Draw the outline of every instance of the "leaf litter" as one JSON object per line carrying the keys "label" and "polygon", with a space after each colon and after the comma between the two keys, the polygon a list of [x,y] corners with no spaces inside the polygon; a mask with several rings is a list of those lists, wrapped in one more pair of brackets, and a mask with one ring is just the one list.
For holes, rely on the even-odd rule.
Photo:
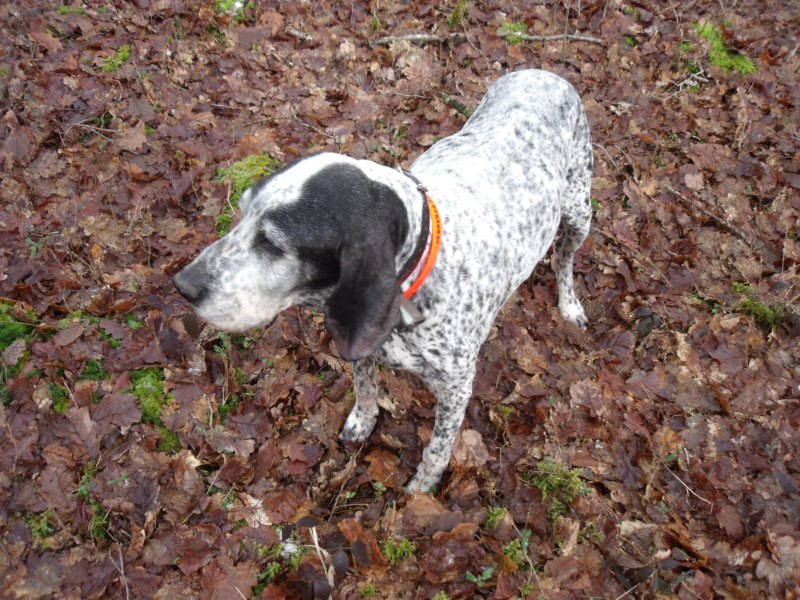
{"label": "leaf litter", "polygon": [[[189,1],[64,5],[6,3],[0,9],[5,44],[0,48],[0,161],[0,334],[2,342],[0,425],[0,580],[10,597],[362,598],[781,597],[800,596],[798,293],[800,174],[797,131],[798,11],[776,0],[728,5],[619,3],[425,3],[211,3]],[[553,275],[542,266],[503,309],[481,354],[474,395],[446,477],[435,494],[408,498],[401,492],[433,428],[433,396],[410,375],[381,370],[383,416],[364,448],[342,448],[335,439],[353,400],[349,368],[337,358],[316,312],[287,309],[269,329],[238,337],[194,330],[170,277],[218,234],[219,218],[233,207],[222,173],[250,157],[268,157],[269,167],[318,151],[338,151],[390,165],[408,165],[434,141],[459,129],[489,83],[507,70],[541,67],[566,76],[584,97],[595,141],[594,227],[576,259],[579,287],[592,323],[584,334],[561,320],[555,307]],[[568,33],[598,39],[508,43],[497,32],[512,25],[532,38]]]}

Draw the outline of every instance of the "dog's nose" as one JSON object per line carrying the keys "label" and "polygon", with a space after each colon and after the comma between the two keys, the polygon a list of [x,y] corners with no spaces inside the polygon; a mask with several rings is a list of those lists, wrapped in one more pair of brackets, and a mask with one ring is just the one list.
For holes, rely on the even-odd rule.
{"label": "dog's nose", "polygon": [[198,271],[193,264],[190,264],[175,275],[173,282],[178,292],[192,304],[196,304],[200,302],[207,293],[207,287],[205,278]]}

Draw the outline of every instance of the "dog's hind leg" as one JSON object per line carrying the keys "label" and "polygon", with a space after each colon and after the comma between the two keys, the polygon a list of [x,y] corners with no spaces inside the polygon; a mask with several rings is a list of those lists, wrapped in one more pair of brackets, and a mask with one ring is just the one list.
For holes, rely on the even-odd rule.
{"label": "dog's hind leg", "polygon": [[576,251],[583,243],[589,233],[591,220],[591,202],[590,198],[592,163],[592,152],[585,116],[575,134],[581,140],[567,174],[567,183],[562,202],[561,220],[559,229],[560,234],[555,243],[555,270],[558,289],[558,306],[564,318],[581,327],[586,327],[588,323],[582,306],[575,293],[573,275],[573,258]]}

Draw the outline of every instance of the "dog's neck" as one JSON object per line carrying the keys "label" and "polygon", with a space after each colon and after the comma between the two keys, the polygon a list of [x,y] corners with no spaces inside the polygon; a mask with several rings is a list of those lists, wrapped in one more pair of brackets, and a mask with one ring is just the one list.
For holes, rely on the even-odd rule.
{"label": "dog's neck", "polygon": [[[425,206],[426,202],[425,197],[414,180],[397,169],[386,167],[370,161],[362,160],[359,165],[370,178],[390,187],[404,205],[407,219],[407,232],[397,251],[395,259],[395,271],[398,275],[398,279],[405,275],[404,271],[417,248],[423,227],[423,218],[429,218]],[[406,281],[405,286],[411,285]]]}

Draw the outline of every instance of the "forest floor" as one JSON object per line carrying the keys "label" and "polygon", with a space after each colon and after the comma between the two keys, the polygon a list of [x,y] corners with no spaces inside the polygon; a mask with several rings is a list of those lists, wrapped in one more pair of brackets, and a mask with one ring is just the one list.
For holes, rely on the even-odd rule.
{"label": "forest floor", "polygon": [[[545,598],[797,598],[800,578],[800,274],[800,150],[798,142],[800,8],[779,0],[632,2],[605,0],[522,2],[279,2],[264,0],[240,9],[231,1],[149,0],[74,3],[10,0],[0,5],[0,199],[0,598]],[[328,149],[405,167],[437,139],[459,130],[490,84],[506,72],[533,67],[554,71],[574,84],[586,103],[595,149],[592,234],[576,257],[577,284],[591,323],[583,332],[558,314],[550,265],[542,265],[504,308],[481,354],[474,394],[448,470],[435,493],[407,497],[401,488],[413,472],[433,425],[433,396],[409,374],[380,371],[386,395],[377,428],[363,448],[341,447],[336,438],[353,401],[349,369],[332,348],[318,312],[289,308],[269,328],[242,336],[194,330],[170,278],[237,215],[229,205],[232,167],[273,166]],[[398,38],[411,33],[431,35],[424,41]]]}

